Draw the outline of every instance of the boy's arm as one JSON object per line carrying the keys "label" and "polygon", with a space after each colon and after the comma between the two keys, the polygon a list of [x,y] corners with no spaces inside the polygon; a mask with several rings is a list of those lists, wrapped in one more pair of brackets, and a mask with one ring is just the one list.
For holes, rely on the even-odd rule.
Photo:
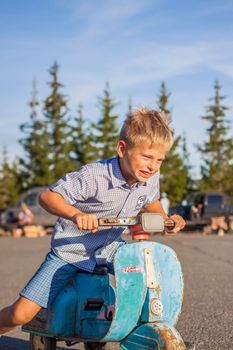
{"label": "boy's arm", "polygon": [[41,193],[39,197],[39,202],[42,207],[47,211],[52,214],[70,220],[75,223],[80,230],[89,230],[96,233],[98,226],[98,220],[96,215],[84,213],[79,210],[65,201],[61,194],[54,192],[50,190],[46,190]]}
{"label": "boy's arm", "polygon": [[157,200],[151,203],[147,206],[143,208],[143,211],[152,212],[160,213],[163,217],[164,219],[168,219],[169,218],[168,216],[163,209],[163,208],[159,200]]}
{"label": "boy's arm", "polygon": [[[163,209],[161,204],[159,200],[155,200],[157,201],[151,203],[147,206],[143,208],[143,211],[160,213],[163,217],[164,219],[168,219],[169,218],[168,216]],[[170,218],[175,222],[175,226],[173,230],[169,231],[169,233],[176,233],[185,227],[185,221],[181,216],[177,215],[172,215]]]}

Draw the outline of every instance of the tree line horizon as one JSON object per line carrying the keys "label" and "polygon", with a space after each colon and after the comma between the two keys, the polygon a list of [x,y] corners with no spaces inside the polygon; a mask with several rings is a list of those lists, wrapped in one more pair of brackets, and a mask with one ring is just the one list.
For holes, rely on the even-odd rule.
{"label": "tree line horizon", "polygon": [[[51,80],[49,84],[50,90],[48,97],[44,100],[42,110],[38,112],[39,106],[35,82],[33,86],[32,97],[29,103],[31,113],[27,121],[20,125],[20,130],[23,135],[19,142],[25,154],[21,157],[16,157],[10,164],[6,147],[4,147],[0,167],[0,209],[3,209],[17,202],[21,194],[31,187],[38,186],[49,186],[67,173],[75,170],[88,163],[111,157],[116,154],[116,144],[119,136],[118,115],[114,113],[114,108],[118,104],[112,96],[107,82],[102,96],[97,98],[100,111],[100,117],[98,121],[94,122],[84,118],[82,105],[79,104],[77,112],[71,116],[68,107],[67,96],[61,92],[64,87],[58,78],[59,65],[55,62],[49,70]],[[221,87],[217,79],[214,84],[214,92],[213,97],[209,98],[209,104],[206,108],[206,114],[200,117],[208,122],[206,140],[201,144],[194,145],[199,154],[201,162],[200,169],[201,176],[200,180],[194,180],[191,175],[192,166],[189,161],[189,154],[185,135],[174,135],[174,144],[162,166],[160,184],[161,192],[167,192],[172,206],[178,204],[189,195],[195,191],[204,191],[225,192],[233,203],[233,147],[233,137],[229,136],[230,122],[227,118],[226,111],[230,108],[222,104],[225,97],[221,95]],[[166,113],[171,124],[172,116],[169,100],[171,94],[167,89],[165,82],[162,82],[158,96],[157,108]],[[127,113],[132,112],[132,106],[129,100]]]}

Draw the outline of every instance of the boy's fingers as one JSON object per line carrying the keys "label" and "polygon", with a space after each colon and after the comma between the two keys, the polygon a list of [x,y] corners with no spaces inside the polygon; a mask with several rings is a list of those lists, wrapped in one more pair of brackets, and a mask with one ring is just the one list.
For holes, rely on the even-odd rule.
{"label": "boy's fingers", "polygon": [[184,228],[186,223],[185,222],[185,221],[181,216],[177,215],[172,215],[171,218],[173,221],[174,219],[175,225],[174,231],[176,228],[180,228],[180,229]]}
{"label": "boy's fingers", "polygon": [[90,220],[87,216],[83,216],[82,219],[82,228],[85,230],[89,229],[89,227],[90,223],[89,225]]}
{"label": "boy's fingers", "polygon": [[83,230],[88,230],[94,232],[96,232],[98,228],[98,220],[96,216],[91,214],[77,214],[79,215],[75,215],[72,219],[73,222],[77,225],[78,229]]}
{"label": "boy's fingers", "polygon": [[168,234],[174,234],[178,232],[185,227],[185,223],[186,224],[184,220],[181,216],[177,215],[172,215],[171,218],[174,222],[175,223],[175,227],[173,229],[166,232]]}
{"label": "boy's fingers", "polygon": [[99,227],[98,222],[98,220],[96,216],[93,217],[92,228],[91,230],[94,234],[98,229],[98,225]]}
{"label": "boy's fingers", "polygon": [[97,217],[95,215],[94,220],[94,227],[95,231],[98,229],[99,225]]}
{"label": "boy's fingers", "polygon": [[171,235],[176,233],[180,230],[178,228],[177,232],[174,228],[173,230],[166,230],[164,231],[165,235]]}
{"label": "boy's fingers", "polygon": [[83,221],[83,217],[82,216],[78,216],[77,219],[77,225],[79,229],[84,229]]}
{"label": "boy's fingers", "polygon": [[90,230],[96,229],[97,227],[96,228],[94,217],[89,217],[88,220],[88,225],[87,229]]}

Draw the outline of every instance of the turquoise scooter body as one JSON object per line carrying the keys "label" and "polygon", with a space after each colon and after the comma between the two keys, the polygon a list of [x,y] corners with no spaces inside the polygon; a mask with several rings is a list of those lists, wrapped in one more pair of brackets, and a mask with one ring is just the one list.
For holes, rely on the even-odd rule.
{"label": "turquoise scooter body", "polygon": [[[143,240],[138,242],[128,243],[120,247],[116,253],[114,260],[115,283],[104,266],[93,273],[77,273],[76,277],[62,290],[48,310],[42,310],[31,322],[24,326],[23,330],[30,333],[31,349],[36,350],[55,350],[57,341],[62,340],[71,346],[77,342],[83,342],[87,350],[104,348],[104,344],[108,342],[119,342],[122,349],[127,350],[142,349],[185,350],[186,347],[181,337],[175,328],[181,311],[183,296],[183,278],[180,264],[175,252],[169,247],[163,244]],[[140,220],[140,234],[144,231],[162,231],[164,228],[161,216],[157,214],[144,213]]]}

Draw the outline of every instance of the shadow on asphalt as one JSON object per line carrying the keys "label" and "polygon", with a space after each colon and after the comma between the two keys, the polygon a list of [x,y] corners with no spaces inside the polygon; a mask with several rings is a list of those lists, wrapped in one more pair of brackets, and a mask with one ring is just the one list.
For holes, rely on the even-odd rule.
{"label": "shadow on asphalt", "polygon": [[[2,336],[0,339],[0,350],[30,350],[30,348],[29,341],[24,340],[16,338],[14,338],[6,336]],[[57,346],[57,350],[67,350],[67,348]]]}
{"label": "shadow on asphalt", "polygon": [[0,350],[22,350],[22,349],[26,350],[30,350],[29,342],[24,340],[10,337],[6,336],[2,336],[0,339]]}

